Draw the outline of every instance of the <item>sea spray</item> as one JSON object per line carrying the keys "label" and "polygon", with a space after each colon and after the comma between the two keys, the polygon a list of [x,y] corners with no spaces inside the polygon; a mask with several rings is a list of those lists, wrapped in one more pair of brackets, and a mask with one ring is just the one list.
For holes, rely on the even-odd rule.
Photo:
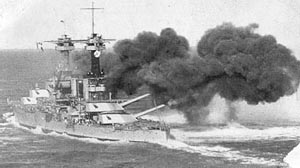
{"label": "sea spray", "polygon": [[0,126],[5,126],[10,125],[10,123],[0,123]]}
{"label": "sea spray", "polygon": [[180,150],[191,153],[198,153],[203,156],[213,157],[223,159],[223,160],[236,161],[240,162],[242,164],[251,164],[251,165],[256,164],[263,165],[261,164],[273,166],[285,165],[273,159],[267,159],[259,157],[253,156],[248,156],[245,154],[239,151],[229,148],[217,145],[218,146],[209,146],[201,144],[200,144],[196,146],[187,144],[187,143],[176,140],[169,140],[168,142],[164,142],[154,141],[150,143],[155,143],[168,148],[171,149]]}
{"label": "sea spray", "polygon": [[254,129],[252,128],[248,128],[236,122],[232,122],[227,125],[222,127],[210,126],[192,126],[190,132],[187,127],[174,129],[171,130],[171,134],[175,137],[175,141],[170,139],[168,142],[153,141],[150,143],[155,143],[168,148],[172,149],[185,151],[191,153],[198,153],[201,155],[211,157],[215,157],[226,160],[239,162],[243,164],[252,164],[275,166],[287,166],[278,160],[270,158],[266,158],[255,154],[251,154],[256,151],[240,150],[233,148],[221,146],[219,142],[239,142],[262,141],[271,141],[280,139],[293,140],[300,138],[300,126],[289,127],[285,127],[259,128]]}
{"label": "sea spray", "polygon": [[179,140],[185,142],[194,142],[199,143],[208,141],[209,142],[236,142],[234,141],[240,142],[252,140],[272,140],[280,138],[281,139],[286,139],[286,140],[290,139],[294,140],[300,138],[300,126],[281,127],[261,128],[248,128],[237,123],[232,123],[228,125],[223,127],[198,127],[194,127],[190,130],[186,128],[178,129],[172,129],[171,134],[175,136]]}
{"label": "sea spray", "polygon": [[205,109],[209,110],[209,113],[205,120],[207,124],[227,124],[231,122],[236,120],[237,118],[236,116],[237,112],[235,108],[235,105],[229,100],[227,100],[223,98],[218,94],[217,93]]}
{"label": "sea spray", "polygon": [[[207,145],[207,143],[201,143],[204,141],[200,141],[196,144],[189,138],[194,137],[206,139],[204,135],[210,132],[214,132],[216,133],[211,133],[209,138],[213,139],[218,137],[217,135],[222,129],[213,127],[202,135],[200,131],[187,131],[180,129],[175,129],[170,132],[175,136],[176,140],[171,140],[171,138],[168,142],[164,142],[154,141],[149,143],[155,143],[170,149],[181,150],[186,152],[199,154],[205,156],[212,157],[216,157],[222,159],[231,161],[235,161],[244,164],[254,164],[277,165],[282,165],[277,160],[271,159],[262,158],[258,156],[250,156],[242,151],[236,150],[234,148],[226,147],[217,144]],[[74,137],[64,134],[60,134],[53,132],[46,134],[39,128],[34,129],[30,129],[20,126],[16,123],[14,123],[14,116],[10,116],[7,120],[15,124],[12,124],[20,128],[25,129],[35,134],[41,135],[54,136],[77,140],[82,141],[88,143],[102,144],[121,145],[135,145],[135,143],[124,142],[120,142],[100,141],[96,139],[92,138],[80,138]],[[232,123],[232,125],[228,126],[227,129],[234,129],[234,128],[243,130],[250,129],[236,123]],[[241,136],[236,136],[236,140],[242,140]],[[231,134],[233,132],[227,131],[225,127],[224,129],[227,134]],[[180,137],[180,135],[184,135],[184,137]],[[217,130],[220,129],[220,131]]]}

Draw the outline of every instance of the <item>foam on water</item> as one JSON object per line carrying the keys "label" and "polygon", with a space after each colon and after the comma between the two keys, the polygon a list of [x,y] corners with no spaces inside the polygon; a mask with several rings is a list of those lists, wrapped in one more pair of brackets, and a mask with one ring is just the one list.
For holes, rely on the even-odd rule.
{"label": "foam on water", "polygon": [[159,144],[168,148],[187,151],[187,152],[198,153],[205,156],[218,157],[233,161],[237,161],[243,164],[264,164],[272,166],[286,166],[285,164],[275,160],[276,159],[268,159],[247,154],[240,151],[235,150],[232,148],[224,147],[219,145],[211,146],[206,145],[202,142],[214,142],[218,141],[221,142],[228,141],[239,142],[255,140],[272,140],[277,138],[284,139],[300,139],[300,126],[286,127],[276,127],[261,129],[251,129],[241,125],[237,123],[232,123],[225,127],[219,128],[213,127],[207,130],[203,131],[189,131],[182,129],[171,129],[171,135],[175,136],[176,140],[171,140],[167,143],[159,142],[153,142]]}
{"label": "foam on water", "polygon": [[[154,141],[149,143],[154,143],[171,149],[180,150],[192,153],[198,153],[204,156],[213,157],[218,157],[223,158],[227,160],[233,161],[237,161],[243,164],[254,164],[279,165],[284,164],[272,159],[267,159],[253,156],[249,156],[231,148],[225,147],[219,145],[211,146],[206,145],[200,142],[209,140],[213,141],[217,139],[221,141],[243,141],[259,139],[267,139],[279,137],[290,137],[294,138],[296,137],[300,138],[300,127],[278,127],[263,129],[251,129],[243,126],[236,123],[232,123],[232,124],[226,127],[222,128],[212,128],[208,130],[204,131],[186,131],[182,129],[172,129],[171,134],[175,136],[176,140],[170,140],[167,142]],[[6,120],[15,126],[20,128],[25,129],[35,134],[51,136],[55,136],[78,140],[89,143],[104,144],[116,144],[127,145],[132,143],[124,141],[101,141],[97,139],[93,138],[79,138],[71,136],[64,134],[59,134],[55,132],[45,134],[39,126],[35,129],[29,129],[25,127],[20,126],[15,120],[14,116],[9,116]],[[190,142],[194,142],[198,142],[197,146],[188,144]]]}
{"label": "foam on water", "polygon": [[2,133],[7,130],[11,128],[4,127],[2,128],[0,128],[0,133]]}
{"label": "foam on water", "polygon": [[13,116],[13,113],[12,112],[8,112],[3,114],[2,113],[2,118],[5,119],[10,118],[8,117]]}
{"label": "foam on water", "polygon": [[6,141],[18,141],[23,139],[21,138],[15,137],[5,136],[1,136],[0,139],[1,141],[5,140]]}
{"label": "foam on water", "polygon": [[246,156],[246,155],[238,151],[231,149],[232,148],[223,147],[219,145],[213,146],[201,145],[197,146],[189,145],[183,142],[176,140],[170,140],[167,142],[153,142],[171,149],[180,150],[192,153],[198,153],[204,156],[213,157],[217,157],[225,159],[225,160],[241,162],[239,163],[244,164],[257,164],[261,165],[261,164],[273,166],[283,166],[286,165],[273,159],[267,159],[259,157],[250,156]]}
{"label": "foam on water", "polygon": [[39,126],[38,126],[34,129],[30,129],[25,127],[26,129],[35,134],[46,135],[42,130],[43,129]]}
{"label": "foam on water", "polygon": [[176,138],[182,141],[191,142],[215,141],[238,141],[259,140],[268,140],[277,138],[294,139],[300,139],[300,126],[278,127],[274,127],[262,129],[251,129],[241,125],[237,123],[232,123],[225,127],[221,128],[216,128],[214,127],[204,131],[189,131],[181,129],[172,129],[171,132]]}
{"label": "foam on water", "polygon": [[6,126],[10,125],[10,123],[0,123],[0,126]]}
{"label": "foam on water", "polygon": [[128,141],[112,141],[106,140],[108,141],[99,140],[96,138],[80,138],[68,135],[64,133],[60,134],[56,132],[44,133],[41,129],[33,132],[36,132],[34,133],[40,134],[53,136],[66,138],[71,139],[77,140],[88,143],[103,144],[117,144],[115,145],[119,144],[121,145],[129,143]]}
{"label": "foam on water", "polygon": [[13,125],[17,127],[22,127],[19,125],[20,124],[16,122],[15,117],[16,116],[11,115],[7,117],[4,115],[8,113],[6,113],[4,114],[3,115],[3,119],[4,119],[8,122],[6,123],[2,123],[6,125],[6,124],[9,125]]}
{"label": "foam on water", "polygon": [[79,138],[67,135],[68,134],[58,134],[58,135],[66,138],[78,140],[89,143],[102,144],[110,144],[119,145],[130,144],[130,142],[128,141],[123,140],[122,142],[122,140],[118,141],[113,141],[105,140],[107,141],[99,140],[96,138]]}

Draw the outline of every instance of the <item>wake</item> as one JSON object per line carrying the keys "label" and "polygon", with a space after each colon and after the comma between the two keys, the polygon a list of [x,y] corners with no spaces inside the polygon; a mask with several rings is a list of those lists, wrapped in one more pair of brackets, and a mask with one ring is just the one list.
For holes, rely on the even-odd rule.
{"label": "wake", "polygon": [[193,146],[195,145],[190,145],[184,142],[176,140],[170,140],[166,143],[162,142],[152,142],[168,148],[171,149],[180,150],[185,151],[191,153],[198,153],[202,155],[202,156],[213,157],[217,157],[225,160],[234,161],[238,162],[242,164],[251,164],[275,166],[284,166],[287,164],[274,160],[276,159],[268,159],[260,157],[248,156],[239,151],[229,148],[218,145],[214,146],[201,145]]}
{"label": "wake", "polygon": [[224,146],[217,144],[220,142],[243,142],[257,140],[263,140],[261,141],[270,140],[296,140],[300,139],[300,126],[284,127],[275,127],[262,129],[260,128],[255,129],[246,127],[237,123],[231,123],[226,126],[221,128],[211,127],[206,128],[204,131],[200,131],[194,128],[190,131],[186,128],[176,129],[172,129],[171,133],[177,140],[170,140],[166,143],[162,142],[152,142],[163,146],[171,149],[182,150],[191,153],[198,153],[204,156],[213,157],[217,157],[222,158],[226,160],[232,161],[236,161],[242,164],[254,164],[274,166],[286,166],[286,164],[280,161],[275,160],[247,154],[242,151],[227,147],[222,147]]}
{"label": "wake", "polygon": [[[190,130],[185,128],[172,129],[171,133],[175,138],[175,140],[168,140],[168,142],[155,141],[151,141],[148,143],[158,144],[166,148],[185,151],[191,153],[198,153],[204,156],[213,157],[217,157],[222,158],[226,160],[232,161],[236,161],[242,164],[261,164],[275,166],[286,166],[285,164],[274,159],[268,159],[260,157],[251,156],[247,155],[240,151],[236,150],[232,148],[224,147],[214,143],[217,142],[231,141],[236,142],[256,140],[267,140],[279,138],[288,139],[300,139],[300,126],[286,127],[275,127],[263,129],[251,129],[241,125],[237,123],[232,123],[227,126],[222,128],[211,127],[203,131],[195,130],[194,128]],[[45,133],[43,132],[42,128],[38,127],[34,129],[29,129],[25,127],[19,125],[15,120],[14,116],[4,117],[8,123],[3,123],[4,125],[11,124],[16,127],[27,130],[34,134],[49,136],[53,136],[60,137],[82,141],[87,143],[104,144],[113,144],[126,145],[135,144],[130,142],[124,141],[102,141],[95,138],[79,138],[71,136],[64,134],[60,134],[55,132]],[[207,145],[207,142],[212,142],[213,145]]]}
{"label": "wake", "polygon": [[273,127],[269,128],[248,128],[238,123],[230,123],[225,127],[221,128],[211,127],[206,130],[202,131],[191,131],[184,129],[173,129],[171,132],[175,137],[181,141],[190,142],[220,142],[220,141],[224,142],[237,141],[242,142],[240,141],[261,140],[272,140],[276,139],[295,140],[300,139],[300,126]]}

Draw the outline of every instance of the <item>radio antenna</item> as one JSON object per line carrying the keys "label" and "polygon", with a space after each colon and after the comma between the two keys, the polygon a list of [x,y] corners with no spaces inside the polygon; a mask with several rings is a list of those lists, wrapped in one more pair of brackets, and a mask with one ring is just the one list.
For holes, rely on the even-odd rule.
{"label": "radio antenna", "polygon": [[94,10],[102,10],[105,8],[95,8],[94,6],[94,2],[92,2],[92,7],[90,8],[81,8],[81,10],[91,10],[92,12],[92,34],[94,34],[94,24],[95,26],[94,21]]}

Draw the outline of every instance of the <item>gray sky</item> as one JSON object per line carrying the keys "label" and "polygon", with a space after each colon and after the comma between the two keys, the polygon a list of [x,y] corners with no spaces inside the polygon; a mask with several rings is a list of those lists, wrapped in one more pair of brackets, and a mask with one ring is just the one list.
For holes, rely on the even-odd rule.
{"label": "gray sky", "polygon": [[[97,11],[95,19],[95,31],[101,34],[106,38],[114,38],[118,39],[131,38],[135,37],[137,33],[144,31],[150,31],[158,33],[164,28],[171,27],[175,29],[177,33],[186,37],[192,46],[196,46],[201,37],[207,29],[212,28],[225,22],[231,22],[237,26],[245,26],[254,22],[259,24],[258,33],[265,34],[271,34],[275,36],[278,42],[284,44],[294,52],[300,58],[300,50],[298,46],[300,42],[300,0],[196,0],[95,0],[95,7],[101,7],[106,8],[102,11]],[[91,13],[88,11],[79,10],[83,7],[90,7],[92,0],[1,0],[0,5],[0,49],[13,48],[35,48],[35,41],[51,40],[55,39],[64,33],[64,27],[60,20],[64,20],[66,24],[66,31],[73,39],[86,38],[91,32]],[[50,45],[46,47],[53,48],[55,47]]]}

